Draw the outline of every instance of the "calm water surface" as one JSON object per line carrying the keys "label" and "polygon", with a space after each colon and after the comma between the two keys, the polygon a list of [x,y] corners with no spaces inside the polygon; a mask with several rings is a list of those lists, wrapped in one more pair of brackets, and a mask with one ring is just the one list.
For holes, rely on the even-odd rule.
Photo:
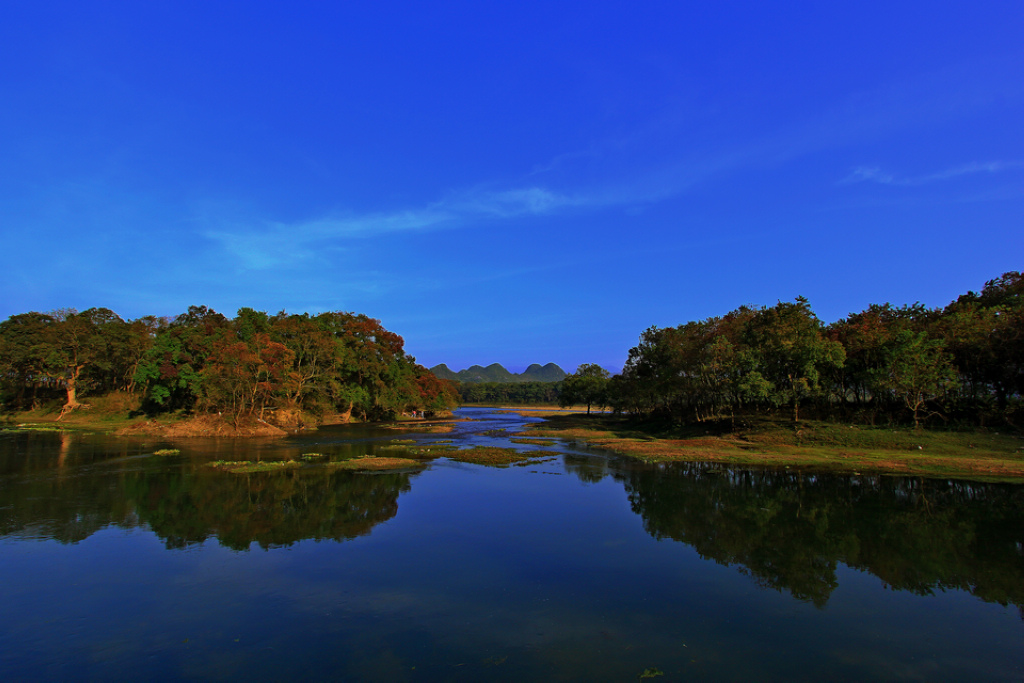
{"label": "calm water surface", "polygon": [[[373,474],[332,471],[313,464],[298,470],[241,475],[206,467],[211,460],[291,459],[313,451],[337,460],[378,452],[395,438],[536,449],[508,441],[529,419],[482,409],[462,409],[466,421],[453,434],[417,435],[367,427],[335,427],[281,440],[184,440],[172,443],[48,432],[0,433],[0,678],[7,680],[151,679],[350,680],[582,680],[635,681],[646,670],[660,670],[660,680],[1024,680],[1024,487],[890,477],[814,475],[778,470],[642,465],[568,443],[542,447],[558,453],[523,466],[494,468],[437,459],[421,470]],[[165,447],[181,448],[178,456],[152,455]]]}

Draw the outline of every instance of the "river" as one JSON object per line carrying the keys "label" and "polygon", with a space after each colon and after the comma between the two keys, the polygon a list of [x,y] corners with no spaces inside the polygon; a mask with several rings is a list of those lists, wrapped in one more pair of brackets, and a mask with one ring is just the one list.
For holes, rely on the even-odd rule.
{"label": "river", "polygon": [[[377,426],[336,426],[282,439],[147,440],[71,432],[0,432],[0,676],[5,680],[363,680],[368,681],[679,680],[1021,680],[1024,676],[1024,486],[881,476],[844,476],[699,464],[649,465],[563,441],[541,446],[511,440],[533,419],[482,408],[464,408],[451,434],[397,432]],[[396,440],[552,451],[548,455],[504,468],[469,464],[442,457],[408,470],[371,473],[332,469],[324,463],[371,454],[394,453]],[[303,465],[275,472],[231,473],[208,466],[213,460],[297,460]]]}

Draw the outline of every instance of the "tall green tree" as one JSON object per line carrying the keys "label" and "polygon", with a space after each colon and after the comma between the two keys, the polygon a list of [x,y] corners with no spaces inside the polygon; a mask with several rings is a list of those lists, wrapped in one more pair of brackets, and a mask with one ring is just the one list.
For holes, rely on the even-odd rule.
{"label": "tall green tree", "polygon": [[79,314],[75,309],[60,309],[51,314],[52,320],[46,345],[45,373],[58,383],[66,391],[66,401],[58,419],[81,407],[78,397],[79,392],[87,388],[86,369],[105,370],[110,362],[105,339],[101,332],[101,325],[120,318],[107,309],[93,309]]}
{"label": "tall green tree", "polygon": [[844,365],[845,352],[841,344],[827,338],[823,333],[823,325],[813,313],[806,299],[798,297],[795,302],[779,302],[775,307],[762,309],[748,324],[745,335],[748,343],[757,352],[760,375],[771,384],[771,396],[777,404],[789,404],[793,422],[799,422],[799,407],[801,400],[819,394],[822,371]]}
{"label": "tall green tree", "polygon": [[40,389],[46,390],[46,383],[50,381],[47,365],[52,327],[56,322],[51,315],[35,312],[13,315],[0,324],[0,379],[2,379],[4,400],[9,406],[24,409],[38,400]]}
{"label": "tall green tree", "polygon": [[135,374],[135,381],[146,386],[146,402],[152,410],[190,410],[194,408],[201,393],[202,372],[218,341],[232,334],[230,324],[226,317],[205,306],[190,306],[187,312],[176,317],[168,324],[158,330],[151,347],[145,354]]}
{"label": "tall green tree", "polygon": [[610,377],[610,373],[597,364],[581,364],[574,373],[563,379],[559,397],[559,404],[563,407],[573,405],[586,404],[589,415],[593,405],[603,406],[607,404],[607,388]]}
{"label": "tall green tree", "polygon": [[941,340],[928,339],[925,333],[908,330],[902,330],[897,332],[886,346],[886,369],[880,386],[887,389],[911,411],[915,428],[920,428],[920,413],[926,403],[956,386],[956,372]]}

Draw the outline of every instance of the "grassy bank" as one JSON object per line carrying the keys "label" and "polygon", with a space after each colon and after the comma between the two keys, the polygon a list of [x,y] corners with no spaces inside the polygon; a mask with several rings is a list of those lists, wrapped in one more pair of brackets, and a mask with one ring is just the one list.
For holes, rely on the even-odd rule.
{"label": "grassy bank", "polygon": [[236,424],[230,417],[204,413],[188,414],[178,412],[151,416],[139,415],[139,398],[124,394],[112,394],[85,399],[82,406],[61,418],[61,405],[58,401],[35,410],[4,415],[3,426],[9,429],[48,429],[92,431],[122,435],[152,435],[166,437],[212,436],[282,436],[287,434],[286,430],[253,417],[245,417]]}
{"label": "grassy bank", "polygon": [[[151,435],[165,437],[271,437],[284,436],[300,427],[304,430],[316,430],[320,425],[357,424],[362,421],[352,416],[337,414],[315,415],[294,411],[287,413],[282,410],[267,413],[265,421],[255,416],[244,416],[236,422],[231,416],[208,413],[163,413],[155,416],[139,415],[140,402],[138,398],[123,394],[111,394],[105,396],[89,397],[80,408],[60,418],[62,402],[55,401],[36,410],[11,413],[0,416],[0,428],[13,429],[78,430],[111,433],[122,435]],[[458,418],[441,416],[427,419],[400,417],[393,421],[380,423],[381,427],[402,431],[441,433],[450,432]]]}
{"label": "grassy bank", "polygon": [[796,467],[821,471],[886,473],[919,476],[1024,483],[1024,440],[1021,435],[986,431],[921,431],[808,421],[795,424],[768,418],[681,426],[663,422],[639,422],[611,415],[555,415],[536,413],[546,421],[534,426],[522,435],[560,438],[583,442],[626,456],[650,462],[687,461],[709,461],[729,464]]}
{"label": "grassy bank", "polygon": [[2,425],[9,428],[23,425],[47,426],[62,429],[78,429],[94,431],[113,431],[146,421],[142,417],[130,417],[139,407],[139,399],[125,394],[113,394],[85,399],[83,406],[59,419],[63,402],[57,401],[43,406],[35,410],[3,414]]}

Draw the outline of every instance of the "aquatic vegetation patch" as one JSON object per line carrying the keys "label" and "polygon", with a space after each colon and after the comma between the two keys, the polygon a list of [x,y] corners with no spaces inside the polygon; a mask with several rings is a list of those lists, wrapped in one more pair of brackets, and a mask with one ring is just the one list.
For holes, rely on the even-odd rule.
{"label": "aquatic vegetation patch", "polygon": [[432,422],[419,422],[397,423],[382,425],[385,429],[400,431],[412,431],[422,433],[448,433],[454,430],[454,421],[430,423]]}
{"label": "aquatic vegetation patch", "polygon": [[159,456],[172,456],[180,454],[180,449],[175,449],[161,449],[154,452],[154,455]]}
{"label": "aquatic vegetation patch", "polygon": [[404,452],[409,450],[409,446],[402,444],[386,444],[388,445],[377,446],[375,450],[385,452]]}
{"label": "aquatic vegetation patch", "polygon": [[326,455],[320,453],[313,452],[309,453],[305,453],[300,456],[303,460],[311,461],[324,458]]}
{"label": "aquatic vegetation patch", "polygon": [[415,448],[409,448],[406,453],[408,457],[414,457],[430,459],[440,457],[457,450],[455,446],[446,443],[444,444],[430,444]]}
{"label": "aquatic vegetation patch", "polygon": [[561,453],[555,451],[539,450],[531,450],[524,453],[532,458],[545,458],[545,461],[557,460]]}
{"label": "aquatic vegetation patch", "polygon": [[476,446],[468,449],[450,451],[446,456],[456,461],[482,465],[506,467],[514,463],[533,460],[539,457],[545,457],[554,454],[550,452],[538,451],[523,452],[510,448]]}
{"label": "aquatic vegetation patch", "polygon": [[417,442],[413,439],[392,439],[387,443],[395,445],[403,445],[414,444]]}
{"label": "aquatic vegetation patch", "polygon": [[530,445],[547,446],[555,445],[557,443],[553,439],[549,439],[536,437],[519,437],[515,438],[511,438],[510,441],[517,444],[526,444]]}
{"label": "aquatic vegetation patch", "polygon": [[5,429],[5,431],[26,431],[49,432],[54,432],[63,431],[62,429],[54,426],[27,423],[17,424],[14,428]]}
{"label": "aquatic vegetation patch", "polygon": [[343,461],[327,463],[328,468],[361,471],[374,471],[411,468],[425,466],[420,462],[407,458],[365,456]]}
{"label": "aquatic vegetation patch", "polygon": [[214,461],[206,464],[208,466],[213,467],[219,470],[239,474],[245,474],[261,472],[272,472],[301,467],[302,464],[294,460],[286,461]]}

